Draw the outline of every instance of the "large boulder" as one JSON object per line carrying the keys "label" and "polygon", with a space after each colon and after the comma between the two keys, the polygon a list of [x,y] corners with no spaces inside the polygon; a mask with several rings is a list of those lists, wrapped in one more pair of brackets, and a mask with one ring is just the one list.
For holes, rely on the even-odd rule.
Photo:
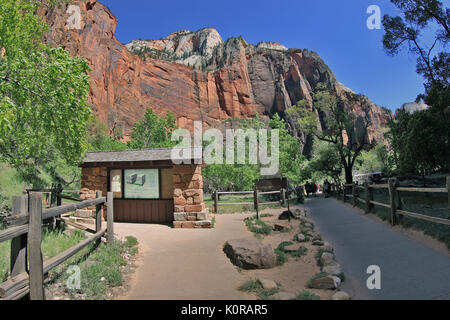
{"label": "large boulder", "polygon": [[275,267],[277,264],[277,257],[273,249],[270,245],[265,245],[260,241],[254,238],[246,238],[244,239],[240,239],[230,240],[225,243],[223,250],[232,263],[237,266],[244,269],[267,269]]}

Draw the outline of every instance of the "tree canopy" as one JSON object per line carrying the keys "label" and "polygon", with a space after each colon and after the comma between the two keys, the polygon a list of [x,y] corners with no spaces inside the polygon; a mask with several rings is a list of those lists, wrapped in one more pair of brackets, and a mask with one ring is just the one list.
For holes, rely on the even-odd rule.
{"label": "tree canopy", "polygon": [[132,149],[155,148],[164,148],[176,146],[176,142],[172,141],[171,138],[173,132],[176,128],[176,117],[169,111],[167,111],[166,116],[159,117],[151,108],[147,108],[143,120],[137,122],[132,130],[131,139],[128,144],[128,147]]}
{"label": "tree canopy", "polygon": [[90,115],[87,100],[90,85],[87,73],[90,64],[83,58],[70,56],[68,52],[61,48],[55,48],[43,43],[41,39],[48,28],[42,18],[34,14],[40,2],[29,0],[0,0],[0,161],[7,162],[15,168],[27,179],[31,179],[39,173],[37,167],[45,168],[58,159],[69,165],[77,165],[86,148],[86,122]]}
{"label": "tree canopy", "polygon": [[[313,135],[319,140],[330,143],[336,146],[338,157],[333,161],[339,161],[344,169],[346,182],[349,183],[353,182],[352,171],[357,159],[363,150],[368,150],[374,147],[375,142],[369,140],[368,129],[371,123],[368,113],[368,106],[367,98],[361,95],[350,93],[346,93],[346,100],[329,92],[323,84],[318,84],[313,95],[313,101],[312,110],[309,110],[309,104],[306,100],[301,100],[287,111],[288,116],[295,117],[297,125],[300,130]],[[349,112],[348,101],[359,104],[363,111],[363,115],[356,115],[352,112]],[[323,117],[319,117],[322,113]]]}

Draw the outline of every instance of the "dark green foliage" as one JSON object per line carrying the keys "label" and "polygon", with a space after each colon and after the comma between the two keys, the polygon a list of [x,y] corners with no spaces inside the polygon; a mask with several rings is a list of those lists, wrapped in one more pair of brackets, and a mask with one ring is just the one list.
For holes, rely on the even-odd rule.
{"label": "dark green foliage", "polygon": [[176,129],[176,117],[168,110],[165,117],[160,117],[150,108],[148,108],[144,116],[143,120],[135,124],[131,134],[131,140],[128,144],[129,149],[159,148],[168,148],[173,147],[178,143],[171,140],[173,131]]}
{"label": "dark green foliage", "polygon": [[419,111],[412,114],[402,111],[398,111],[397,120],[389,123],[390,132],[388,136],[395,151],[397,166],[400,174],[405,175],[426,175],[438,172],[450,172],[450,109],[442,112],[431,109],[429,110]]}

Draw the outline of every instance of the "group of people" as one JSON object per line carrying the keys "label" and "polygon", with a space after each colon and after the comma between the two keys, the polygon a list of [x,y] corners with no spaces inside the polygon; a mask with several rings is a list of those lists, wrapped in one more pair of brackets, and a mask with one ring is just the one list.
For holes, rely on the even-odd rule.
{"label": "group of people", "polygon": [[[307,196],[311,195],[315,195],[318,193],[320,193],[321,189],[320,185],[319,185],[314,182],[309,182],[305,184],[305,189]],[[327,180],[325,180],[323,185],[323,189],[322,190],[326,197],[328,196],[331,190],[331,183]]]}
{"label": "group of people", "polygon": [[307,182],[305,186],[305,190],[308,197],[311,193],[312,194],[316,195],[320,190],[320,186],[313,182]]}

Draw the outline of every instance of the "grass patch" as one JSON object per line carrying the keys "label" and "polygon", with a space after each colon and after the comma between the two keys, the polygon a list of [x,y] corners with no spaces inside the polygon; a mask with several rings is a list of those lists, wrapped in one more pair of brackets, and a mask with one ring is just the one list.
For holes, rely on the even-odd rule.
{"label": "grass patch", "polygon": [[306,290],[302,292],[296,297],[296,300],[303,300],[307,301],[316,300],[320,300],[320,296],[316,295],[317,294],[312,293],[309,291]]}
{"label": "grass patch", "polygon": [[137,252],[137,240],[133,237],[127,237],[125,241],[115,241],[114,245],[110,246],[102,243],[94,250],[90,250],[89,254],[80,257],[70,263],[65,263],[65,269],[59,280],[64,284],[70,275],[65,272],[69,265],[77,265],[80,269],[81,283],[81,287],[78,291],[77,289],[71,290],[64,287],[64,293],[69,295],[71,299],[104,300],[111,297],[107,295],[111,288],[117,287],[123,285],[123,273],[127,264],[126,256],[134,256]]}
{"label": "grass patch", "polygon": [[284,248],[293,244],[293,242],[289,242],[285,241],[287,242],[283,242],[274,250],[276,255],[277,255],[277,259],[279,264],[282,265],[288,261],[288,255],[285,253]]}
{"label": "grass patch", "polygon": [[0,282],[2,282],[6,281],[9,274],[10,266],[10,241],[7,241],[0,243]]}
{"label": "grass patch", "polygon": [[248,230],[256,234],[263,235],[267,235],[271,234],[272,230],[272,228],[263,221],[261,220],[248,219],[244,221],[246,225],[248,229]]}
{"label": "grass patch", "polygon": [[271,297],[280,291],[277,289],[265,290],[259,280],[257,280],[251,279],[253,280],[249,280],[239,287],[238,290],[245,292],[253,293],[257,296],[259,300],[269,300],[273,298]]}
{"label": "grass patch", "polygon": [[136,246],[138,244],[138,240],[135,237],[131,236],[127,236],[125,239],[125,244],[124,242],[125,246],[126,246],[130,248]]}
{"label": "grass patch", "polygon": [[289,252],[289,256],[290,255],[294,257],[299,258],[306,255],[308,251],[309,250],[305,247],[303,246],[301,247],[300,247],[299,251],[293,252]]}
{"label": "grass patch", "polygon": [[[88,246],[56,268],[49,272],[49,280],[45,287],[52,292],[57,287],[63,288],[63,294],[68,295],[74,299],[98,299],[102,300],[107,298],[108,288],[119,286],[123,283],[123,279],[122,275],[124,268],[127,264],[126,255],[130,256],[137,254],[137,240],[133,237],[128,237],[122,242],[117,240],[112,247],[102,243],[98,247],[93,243]],[[42,249],[44,260],[45,261],[72,247],[87,238],[82,232],[75,230],[69,235],[64,234],[63,229],[57,230],[53,230],[48,227],[44,227],[43,232]],[[10,241],[0,243],[0,282],[6,281],[9,275],[10,267]],[[66,273],[69,267],[75,265],[81,268],[81,290],[72,290],[66,289],[65,283],[71,275]]]}

